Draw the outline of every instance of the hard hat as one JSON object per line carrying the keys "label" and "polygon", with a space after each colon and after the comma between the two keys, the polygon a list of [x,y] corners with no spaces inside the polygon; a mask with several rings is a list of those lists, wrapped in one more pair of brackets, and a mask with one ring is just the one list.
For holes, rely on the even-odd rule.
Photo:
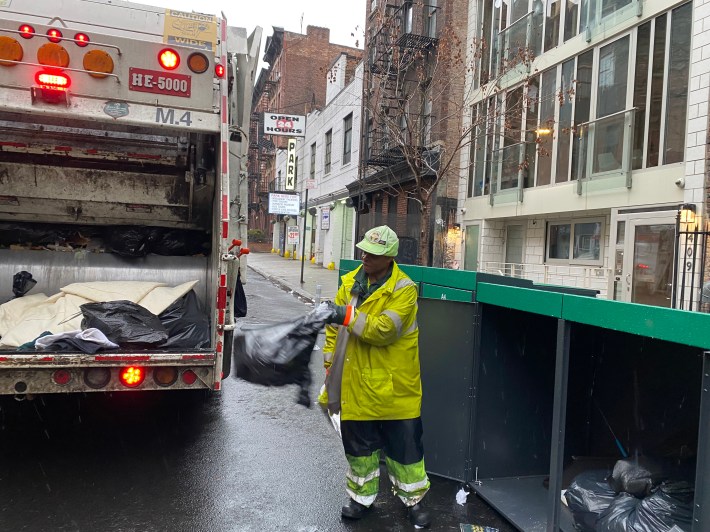
{"label": "hard hat", "polygon": [[364,238],[355,246],[368,254],[394,257],[398,255],[399,240],[395,232],[389,226],[385,225],[373,228],[366,232]]}

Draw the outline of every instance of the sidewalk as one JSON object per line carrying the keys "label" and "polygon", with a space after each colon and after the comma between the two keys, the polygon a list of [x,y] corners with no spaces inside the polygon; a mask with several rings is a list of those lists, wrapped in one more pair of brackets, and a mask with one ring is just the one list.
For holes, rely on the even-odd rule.
{"label": "sidewalk", "polygon": [[312,264],[307,260],[303,265],[303,284],[301,284],[301,261],[286,258],[274,253],[250,253],[247,258],[247,264],[249,269],[278,285],[283,289],[293,293],[299,297],[312,303],[316,300],[317,286],[321,287],[320,300],[333,300],[337,294],[339,270],[329,270],[319,265]]}

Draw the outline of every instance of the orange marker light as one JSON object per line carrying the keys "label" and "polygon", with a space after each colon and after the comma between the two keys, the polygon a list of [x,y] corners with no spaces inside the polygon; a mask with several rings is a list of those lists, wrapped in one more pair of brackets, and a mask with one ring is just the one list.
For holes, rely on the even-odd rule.
{"label": "orange marker light", "polygon": [[0,65],[7,66],[15,66],[16,62],[21,61],[23,57],[23,51],[22,47],[18,41],[8,36],[0,36]]}
{"label": "orange marker light", "polygon": [[208,70],[209,66],[209,61],[205,55],[198,52],[196,52],[191,54],[188,58],[187,62],[189,69],[193,72],[198,73],[203,73]]}
{"label": "orange marker light", "polygon": [[145,377],[145,373],[143,368],[135,366],[128,366],[130,367],[123,368],[120,373],[120,380],[123,385],[129,387],[136,387],[140,385],[143,381]]}
{"label": "orange marker light", "polygon": [[179,55],[174,50],[170,49],[164,49],[159,53],[158,57],[160,65],[167,70],[172,70],[176,69],[179,65],[180,61]]}
{"label": "orange marker light", "polygon": [[114,68],[114,63],[110,55],[106,52],[102,50],[90,50],[85,55],[83,59],[83,65],[84,69],[93,72],[89,75],[95,78],[103,78],[107,77],[103,73],[109,74],[113,72]]}
{"label": "orange marker light", "polygon": [[62,68],[68,67],[70,62],[70,57],[66,49],[61,45],[53,43],[45,43],[37,50],[37,62],[44,65]]}

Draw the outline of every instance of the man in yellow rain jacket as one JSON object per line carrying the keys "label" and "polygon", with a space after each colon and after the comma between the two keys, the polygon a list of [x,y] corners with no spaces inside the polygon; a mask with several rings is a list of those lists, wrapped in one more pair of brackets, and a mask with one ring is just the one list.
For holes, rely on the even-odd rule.
{"label": "man in yellow rain jacket", "polygon": [[340,413],[342,441],[349,466],[346,479],[349,502],[342,509],[343,518],[360,519],[374,502],[379,489],[380,451],[384,450],[388,473],[395,492],[408,508],[408,517],[414,525],[429,527],[430,517],[420,502],[430,487],[423,460],[421,409],[421,388],[417,320],[417,288],[414,282],[400,270],[394,259],[398,251],[399,239],[387,225],[370,229],[356,246],[362,251],[362,265],[344,276],[332,308],[331,325],[326,328],[326,343],[324,349],[324,364],[327,370],[326,391],[318,400],[326,402],[331,415]]}

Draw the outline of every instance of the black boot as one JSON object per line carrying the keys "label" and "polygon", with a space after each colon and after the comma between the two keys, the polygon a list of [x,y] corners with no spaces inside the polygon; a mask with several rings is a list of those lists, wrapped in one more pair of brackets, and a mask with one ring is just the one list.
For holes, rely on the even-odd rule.
{"label": "black boot", "polygon": [[341,511],[341,515],[346,518],[356,520],[362,518],[365,512],[370,508],[352,499],[350,499],[347,505],[343,506]]}
{"label": "black boot", "polygon": [[413,525],[424,528],[428,528],[431,523],[431,519],[429,513],[423,506],[421,502],[408,508],[408,516],[409,520]]}

